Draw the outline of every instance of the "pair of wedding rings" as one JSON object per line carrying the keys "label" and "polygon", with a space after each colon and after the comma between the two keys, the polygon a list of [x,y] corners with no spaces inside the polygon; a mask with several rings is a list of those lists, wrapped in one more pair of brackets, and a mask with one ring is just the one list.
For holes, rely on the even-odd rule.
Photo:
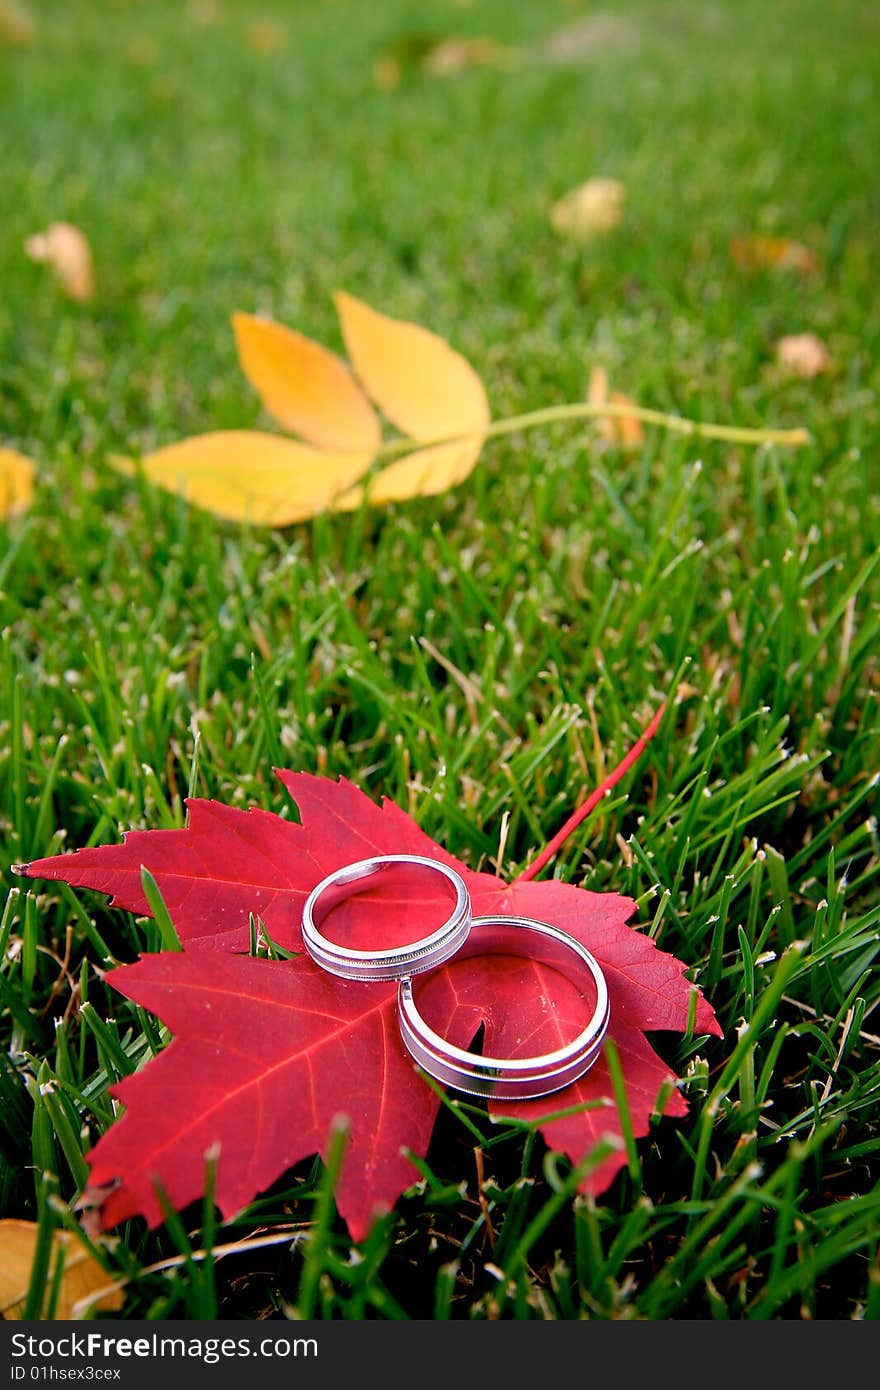
{"label": "pair of wedding rings", "polygon": [[[340,868],[320,881],[307,898],[302,915],[303,940],[310,957],[323,969],[342,978],[363,981],[398,981],[398,1016],[404,1045],[419,1065],[435,1079],[467,1094],[522,1099],[540,1097],[560,1089],[586,1073],[598,1056],[610,1017],[607,985],[602,970],[590,952],[568,934],[548,924],[529,918],[503,915],[472,917],[470,898],[462,876],[440,861],[414,854],[388,854],[360,860]],[[482,1055],[454,1046],[431,1028],[420,1011],[411,979],[449,960],[496,954],[526,956],[561,973],[596,1003],[586,1026],[567,1044],[542,1055],[506,1059]],[[401,871],[431,871],[442,878],[454,901],[447,919],[430,934],[403,946],[369,952],[336,944],[319,929],[331,911],[346,899],[374,885],[377,877]],[[412,885],[402,901],[412,901]]]}

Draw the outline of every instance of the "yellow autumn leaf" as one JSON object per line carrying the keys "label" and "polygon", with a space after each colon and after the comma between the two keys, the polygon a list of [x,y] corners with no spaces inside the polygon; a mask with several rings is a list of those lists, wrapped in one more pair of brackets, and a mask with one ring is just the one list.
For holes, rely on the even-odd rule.
{"label": "yellow autumn leaf", "polygon": [[[211,432],[164,447],[140,461],[140,470],[150,481],[222,517],[251,524],[282,526],[306,519],[328,509],[368,468],[374,455],[365,451],[330,451],[277,436],[252,431],[237,430]],[[130,460],[115,459],[116,469],[132,476],[137,470]]]}
{"label": "yellow autumn leaf", "polygon": [[[51,1286],[58,1259],[63,1256],[63,1268],[53,1316],[59,1320],[69,1320],[77,1316],[76,1305],[82,1304],[83,1310],[87,1310],[89,1296],[110,1284],[111,1278],[80,1241],[70,1231],[56,1230],[52,1236],[49,1272],[46,1284],[46,1295]],[[0,1220],[0,1317],[20,1319],[23,1315],[37,1244],[38,1227],[35,1223],[14,1219]],[[94,1306],[107,1310],[118,1310],[123,1304],[122,1290],[115,1290],[102,1296]]]}
{"label": "yellow autumn leaf", "polygon": [[613,178],[595,177],[572,189],[554,204],[550,213],[551,224],[558,234],[576,242],[585,242],[613,230],[621,220],[625,189],[621,182]]}
{"label": "yellow autumn leaf", "polygon": [[344,339],[355,370],[364,387],[390,421],[411,439],[438,439],[455,434],[483,430],[489,422],[489,409],[482,381],[468,361],[437,335],[419,325],[388,317],[341,290],[334,297],[341,323]]}
{"label": "yellow autumn leaf", "polygon": [[747,272],[764,269],[777,270],[792,270],[806,276],[814,274],[819,268],[819,258],[813,250],[798,242],[785,237],[763,234],[753,234],[731,238],[730,247],[731,256],[739,267]]}
{"label": "yellow autumn leaf", "polygon": [[372,505],[384,505],[392,502],[439,494],[462,482],[473,469],[482,444],[467,439],[453,444],[446,444],[418,450],[388,465],[373,477],[342,494],[333,506],[336,511],[356,511],[364,501]]}
{"label": "yellow autumn leaf", "polygon": [[34,462],[17,451],[0,447],[0,519],[20,513],[28,507],[33,497],[36,470]]}
{"label": "yellow autumn leaf", "polygon": [[51,268],[62,291],[72,300],[82,303],[87,302],[94,294],[94,276],[91,250],[88,239],[80,229],[67,222],[54,222],[43,231],[25,239],[25,253],[34,261],[46,264]]}
{"label": "yellow autumn leaf", "polygon": [[282,324],[237,312],[231,317],[242,370],[258,393],[265,407],[281,424],[315,445],[335,450],[376,451],[382,434],[373,408],[343,362],[323,346]]}
{"label": "yellow autumn leaf", "polygon": [[[626,450],[637,450],[643,446],[645,437],[642,422],[636,417],[625,413],[618,415],[597,417],[597,428],[601,438]],[[635,407],[635,403],[621,392],[610,390],[607,373],[603,367],[597,365],[591,371],[587,397],[590,404],[600,406],[611,403],[624,411]]]}
{"label": "yellow autumn leaf", "polygon": [[[364,387],[389,420],[413,441],[449,440],[399,458],[371,479],[367,486],[367,499],[376,504],[439,492],[463,480],[472,471],[482,448],[491,414],[482,380],[467,360],[440,337],[418,325],[385,316],[347,293],[339,292],[334,296],[346,345],[355,370]],[[364,496],[360,488],[338,500],[337,510],[357,507]]]}
{"label": "yellow autumn leaf", "polygon": [[[381,428],[377,414],[346,365],[320,345],[285,326],[237,313],[232,320],[242,367],[267,407],[282,423],[308,440],[308,444],[250,431],[217,431],[169,445],[144,459],[139,468],[149,480],[225,518],[263,525],[288,525],[327,510],[348,510],[364,501],[363,480],[381,447]],[[441,338],[418,325],[395,320],[342,292],[335,297],[346,342],[357,375],[369,395],[403,434],[402,447],[424,440],[427,444],[398,459],[369,481],[369,502],[382,502],[442,491],[465,478],[478,458],[491,417],[483,383],[470,364]],[[116,459],[113,465],[130,476],[138,471],[131,461]]]}
{"label": "yellow autumn leaf", "polygon": [[776,353],[777,361],[784,370],[803,379],[811,379],[826,371],[830,364],[830,355],[824,342],[815,334],[811,332],[783,336],[776,342]]}

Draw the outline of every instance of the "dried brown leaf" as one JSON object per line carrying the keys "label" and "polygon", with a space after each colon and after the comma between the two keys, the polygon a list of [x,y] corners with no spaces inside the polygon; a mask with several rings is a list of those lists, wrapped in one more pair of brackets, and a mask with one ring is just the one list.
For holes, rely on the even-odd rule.
{"label": "dried brown leaf", "polygon": [[[89,1296],[109,1284],[110,1277],[72,1232],[59,1230],[52,1235],[49,1288],[59,1257],[64,1259],[54,1317],[59,1320],[69,1320],[77,1316],[79,1303],[87,1309]],[[0,1314],[5,1318],[19,1319],[23,1316],[38,1239],[37,1223],[14,1219],[0,1220]],[[117,1289],[101,1297],[95,1306],[108,1310],[117,1310],[122,1306],[123,1293]]]}
{"label": "dried brown leaf", "polygon": [[610,13],[595,13],[580,19],[551,34],[544,44],[544,53],[550,61],[559,64],[573,63],[630,43],[635,36],[635,31],[630,23],[618,15]]}
{"label": "dried brown leaf", "polygon": [[587,242],[614,229],[621,220],[625,189],[621,182],[612,178],[594,177],[571,190],[554,204],[550,212],[551,225],[559,235],[577,242]]}
{"label": "dried brown leaf", "polygon": [[[597,428],[601,439],[628,451],[634,451],[643,447],[645,435],[641,420],[631,415],[619,415],[598,417]],[[588,403],[600,406],[610,404],[626,409],[635,407],[635,403],[620,392],[610,389],[607,371],[598,364],[591,371],[588,392]]]}
{"label": "dried brown leaf", "polygon": [[48,265],[52,270],[61,289],[72,300],[82,303],[87,302],[94,294],[94,275],[91,248],[86,235],[74,225],[66,222],[53,222],[44,231],[31,236],[25,240],[25,253],[34,261]]}
{"label": "dried brown leaf", "polygon": [[776,344],[776,355],[779,365],[793,375],[806,379],[811,379],[825,372],[830,364],[830,355],[824,342],[815,334],[811,332],[783,336]]}
{"label": "dried brown leaf", "polygon": [[515,59],[516,50],[491,36],[465,37],[451,36],[438,41],[422,58],[422,68],[432,76],[439,77],[451,76],[476,67],[510,65]]}
{"label": "dried brown leaf", "polygon": [[19,0],[0,0],[0,45],[19,45],[33,42],[36,32],[36,25],[30,10]]}
{"label": "dried brown leaf", "polygon": [[730,243],[730,253],[736,264],[743,270],[751,272],[763,269],[786,271],[791,270],[806,276],[817,273],[820,263],[816,252],[799,242],[783,237],[764,234],[753,234],[734,237]]}

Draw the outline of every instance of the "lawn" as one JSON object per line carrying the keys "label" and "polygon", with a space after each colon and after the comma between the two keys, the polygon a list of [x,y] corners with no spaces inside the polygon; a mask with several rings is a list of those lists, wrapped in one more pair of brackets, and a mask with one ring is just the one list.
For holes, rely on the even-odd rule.
{"label": "lawn", "polygon": [[[565,845],[544,875],[637,900],[633,925],[683,962],[716,1011],[725,1036],[652,1033],[689,1106],[686,1119],[658,1118],[604,1194],[578,1194],[578,1174],[528,1127],[492,1123],[482,1104],[445,1103],[418,1181],[357,1247],[333,1207],[333,1176],[317,1160],[302,1162],[228,1222],[198,1203],[153,1231],[131,1219],[98,1252],[130,1318],[875,1318],[880,1312],[880,1125],[878,719],[878,186],[880,14],[855,0],[579,4],[227,0],[30,4],[33,34],[1,48],[4,214],[0,245],[0,442],[32,456],[39,472],[34,505],[0,527],[2,881],[0,1215],[37,1221],[72,1226],[88,1151],[114,1119],[108,1087],[159,1049],[167,1035],[103,981],[104,971],[160,944],[154,923],[108,909],[106,897],[11,875],[12,864],[118,839],[124,829],[182,826],[187,794],[294,815],[272,767],[348,778],[375,800],[387,795],[468,866],[515,877],[624,754],[664,699],[667,711],[644,757]],[[108,464],[211,429],[274,428],[238,366],[229,318],[235,309],[275,317],[341,352],[334,289],[442,334],[481,374],[496,418],[584,399],[592,366],[640,406],[731,426],[808,429],[806,447],[742,446],[648,428],[642,447],[625,452],[588,422],[560,423],[488,441],[473,475],[449,493],[276,529],[233,525]],[[75,305],[22,250],[27,237],[59,219],[84,229],[94,252],[96,295]],[[552,204],[591,175],[619,179],[626,189],[620,225],[581,244],[552,229]],[[423,59],[435,38],[491,35],[490,61],[438,76]],[[806,378],[777,361],[778,339],[808,331],[828,347],[825,370]],[[787,239],[801,258],[762,256],[756,237]],[[27,1311],[51,1311],[35,1278]]]}

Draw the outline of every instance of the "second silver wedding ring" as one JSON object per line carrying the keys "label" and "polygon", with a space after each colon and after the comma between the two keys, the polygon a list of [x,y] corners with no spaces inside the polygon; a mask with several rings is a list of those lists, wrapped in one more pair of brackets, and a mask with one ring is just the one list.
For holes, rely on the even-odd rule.
{"label": "second silver wedding ring", "polygon": [[[467,939],[471,923],[471,903],[464,880],[455,870],[440,861],[414,854],[388,854],[370,857],[343,866],[321,880],[310,893],[302,910],[302,932],[306,950],[317,964],[334,975],[360,981],[387,981],[419,973],[443,963],[456,953]],[[441,876],[451,901],[451,908],[446,918],[427,935],[400,946],[382,950],[364,951],[336,943],[322,932],[321,926],[334,907],[354,895],[364,891],[403,866],[410,872],[424,871]],[[406,907],[411,908],[413,900],[405,898]],[[383,910],[388,911],[391,904],[386,903]]]}
{"label": "second silver wedding ring", "polygon": [[497,916],[474,917],[470,936],[457,955],[457,962],[475,956],[508,955],[524,957],[534,964],[547,967],[568,979],[584,997],[595,994],[593,1009],[584,1027],[571,1040],[543,1054],[504,1058],[484,1055],[455,1046],[433,1029],[422,1015],[411,978],[402,978],[398,988],[398,1016],[403,1040],[412,1057],[431,1077],[466,1094],[509,1099],[538,1098],[561,1089],[584,1075],[598,1058],[610,1019],[610,1002],[604,973],[592,954],[574,937],[550,925],[530,918]]}

